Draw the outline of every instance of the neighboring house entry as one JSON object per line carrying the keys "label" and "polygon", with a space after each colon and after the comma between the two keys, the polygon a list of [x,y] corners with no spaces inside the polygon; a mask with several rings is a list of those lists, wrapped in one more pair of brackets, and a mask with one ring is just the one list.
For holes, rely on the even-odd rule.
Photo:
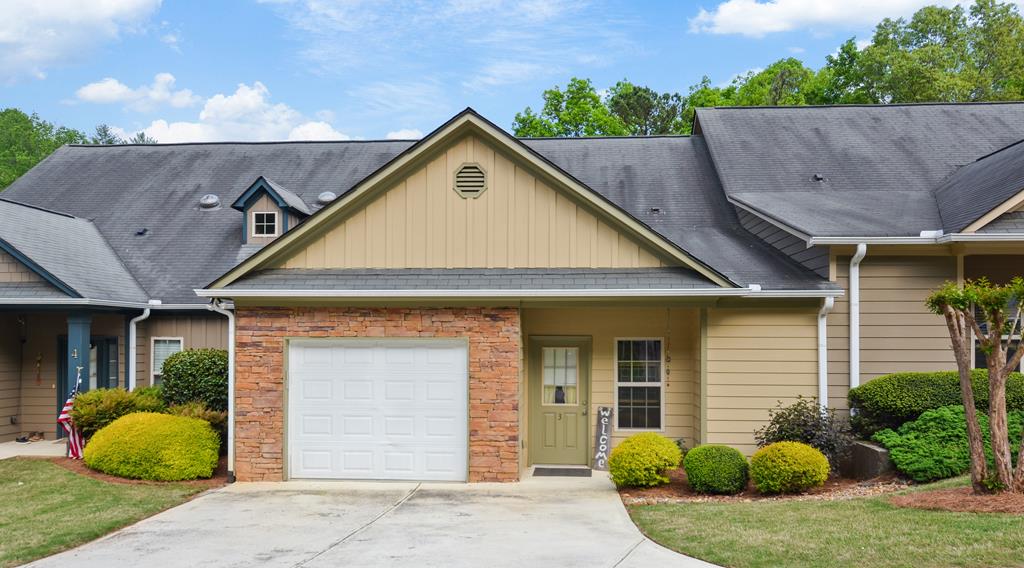
{"label": "neighboring house entry", "polygon": [[[90,351],[88,355],[89,366],[82,369],[80,391],[86,391],[98,388],[112,388],[120,386],[118,370],[118,338],[114,336],[91,336],[90,341]],[[59,412],[65,403],[72,388],[67,370],[68,354],[68,340],[66,335],[60,335],[58,339],[58,355],[57,362],[58,374],[55,412]],[[66,434],[62,427],[56,426],[57,437],[62,437]]]}
{"label": "neighboring house entry", "polygon": [[404,338],[400,339],[353,339],[292,340],[288,352],[288,409],[287,428],[288,478],[311,478],[466,481],[468,471],[468,344],[461,340]]}
{"label": "neighboring house entry", "polygon": [[591,342],[589,337],[531,337],[529,345],[529,460],[531,464],[588,465],[588,414]]}

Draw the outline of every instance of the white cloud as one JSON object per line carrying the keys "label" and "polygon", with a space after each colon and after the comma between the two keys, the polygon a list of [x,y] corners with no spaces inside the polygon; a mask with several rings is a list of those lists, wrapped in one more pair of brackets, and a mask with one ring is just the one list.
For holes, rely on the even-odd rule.
{"label": "white cloud", "polygon": [[133,89],[113,78],[108,77],[96,82],[85,85],[76,91],[76,96],[79,101],[102,104],[123,103],[128,108],[139,111],[149,111],[165,104],[178,109],[193,106],[202,102],[202,98],[196,95],[189,89],[174,89],[176,78],[171,73],[160,73],[155,76],[152,84]]}
{"label": "white cloud", "polygon": [[79,61],[100,45],[120,38],[123,34],[139,31],[160,6],[161,0],[96,0],[85,2],[78,0],[4,0],[0,5],[0,80],[9,82],[26,77],[44,78],[49,67]]}
{"label": "white cloud", "polygon": [[805,49],[801,47],[797,46],[794,46],[787,48],[787,52],[788,51],[793,54],[801,54],[805,52]]}
{"label": "white cloud", "polygon": [[386,134],[385,138],[389,140],[400,140],[419,139],[423,137],[422,131],[415,129],[400,129],[395,131],[391,131]]}
{"label": "white cloud", "polygon": [[762,37],[768,34],[798,30],[817,30],[828,28],[874,27],[882,18],[907,16],[923,6],[934,4],[946,5],[967,4],[964,0],[877,0],[841,1],[806,0],[728,0],[720,3],[711,11],[701,9],[696,16],[689,20],[690,31],[717,34],[736,34],[751,37]]}
{"label": "white cloud", "polygon": [[309,121],[300,112],[283,103],[271,103],[269,90],[258,80],[251,85],[239,84],[235,92],[230,94],[218,94],[207,99],[196,121],[178,121],[172,122],[162,119],[154,120],[149,126],[142,129],[146,134],[162,143],[226,141],[309,140],[346,140],[348,136],[338,131],[326,121]]}
{"label": "white cloud", "polygon": [[559,70],[555,67],[526,62],[503,60],[488,64],[477,74],[469,80],[463,82],[463,86],[471,90],[481,90],[506,85],[520,83],[541,76],[553,74]]}
{"label": "white cloud", "polygon": [[181,53],[180,44],[181,40],[179,35],[175,33],[167,33],[160,36],[160,41],[176,52]]}

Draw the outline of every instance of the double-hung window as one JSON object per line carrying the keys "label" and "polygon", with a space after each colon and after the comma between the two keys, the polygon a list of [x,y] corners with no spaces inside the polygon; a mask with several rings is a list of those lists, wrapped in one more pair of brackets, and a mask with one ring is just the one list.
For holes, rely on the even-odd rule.
{"label": "double-hung window", "polygon": [[624,338],[616,340],[616,357],[615,361],[617,418],[616,423],[618,429],[659,430],[663,429],[664,388],[664,352],[662,338]]}
{"label": "double-hung window", "polygon": [[152,340],[152,367],[151,371],[152,379],[151,385],[157,385],[161,383],[161,378],[163,365],[168,357],[183,350],[183,338],[161,337],[154,337]]}

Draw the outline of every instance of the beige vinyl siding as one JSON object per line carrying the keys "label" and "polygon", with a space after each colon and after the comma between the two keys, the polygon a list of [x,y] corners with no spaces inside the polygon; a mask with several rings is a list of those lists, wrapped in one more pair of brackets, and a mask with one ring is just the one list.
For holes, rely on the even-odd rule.
{"label": "beige vinyl siding", "polygon": [[790,404],[799,396],[815,398],[817,394],[817,362],[816,311],[807,308],[765,309],[752,307],[731,309],[708,308],[706,380],[707,392],[703,394],[706,407],[705,442],[730,445],[749,455],[755,450],[754,431],[767,423],[769,409],[775,408],[779,401]]}
{"label": "beige vinyl siding", "polygon": [[[522,268],[545,267],[656,267],[664,264],[649,248],[617,230],[578,201],[540,181],[522,163],[510,159],[476,137],[465,137],[434,156],[421,168],[314,239],[309,245],[279,265],[288,268],[440,268],[493,267]],[[478,198],[463,199],[452,189],[454,172],[465,162],[477,163],[487,172],[487,189]]]}
{"label": "beige vinyl siding", "polygon": [[[948,333],[942,317],[929,312],[923,303],[926,297],[945,282],[957,280],[956,258],[949,256],[872,256],[871,247],[861,265],[861,314],[860,318],[861,370],[860,384],[884,374],[903,371],[956,370]],[[849,308],[848,294],[836,300],[835,308],[828,318],[829,372],[829,400],[832,407],[846,410],[849,381]],[[835,258],[835,280],[844,290],[849,291],[849,255]]]}
{"label": "beige vinyl siding", "polygon": [[[55,437],[58,399],[62,397],[58,395],[58,337],[67,334],[67,315],[63,313],[36,313],[24,315],[26,322],[22,352],[20,416],[20,432],[43,431],[48,439]],[[122,386],[125,382],[125,318],[118,314],[93,314],[91,326],[91,336],[118,337],[118,381]]]}
{"label": "beige vinyl siding", "polygon": [[[522,312],[524,343],[532,336],[588,336],[592,338],[592,354],[589,443],[592,447],[598,406],[614,407],[615,378],[614,367],[616,338],[663,338],[667,356],[665,386],[663,392],[664,415],[663,434],[673,439],[683,438],[688,446],[692,446],[696,437],[697,408],[696,391],[698,379],[699,313],[695,308],[524,308]],[[636,431],[620,431],[613,428],[613,445]],[[528,380],[524,372],[521,401],[528,400]],[[522,439],[528,439],[528,430],[523,430]],[[525,361],[522,368],[529,369],[529,362]],[[527,419],[524,428],[530,427]]]}
{"label": "beige vinyl siding", "polygon": [[829,278],[829,246],[816,246],[808,247],[805,241],[785,231],[757,216],[744,210],[736,208],[741,225],[753,234],[824,278]]}
{"label": "beige vinyl siding", "polygon": [[45,280],[12,256],[4,251],[0,251],[0,283],[46,282]]}
{"label": "beige vinyl siding", "polygon": [[12,441],[20,432],[20,426],[12,423],[12,418],[17,419],[19,412],[21,381],[20,373],[21,365],[21,346],[20,339],[22,328],[15,314],[2,314],[0,318],[0,442]]}
{"label": "beige vinyl siding", "polygon": [[151,338],[158,337],[183,338],[183,349],[206,348],[227,349],[227,318],[217,314],[198,314],[196,315],[154,315],[138,324],[137,335],[137,356],[136,387],[142,387],[151,385]]}

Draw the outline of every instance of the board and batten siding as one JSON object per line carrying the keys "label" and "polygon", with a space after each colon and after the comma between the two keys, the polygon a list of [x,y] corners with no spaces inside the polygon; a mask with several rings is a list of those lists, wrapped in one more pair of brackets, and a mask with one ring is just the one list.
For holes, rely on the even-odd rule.
{"label": "board and batten siding", "polygon": [[[956,258],[951,256],[872,256],[871,247],[860,266],[861,305],[860,314],[860,384],[885,374],[906,371],[935,371],[956,369],[947,328],[943,318],[928,311],[924,302],[930,293],[947,281],[957,281]],[[836,300],[835,308],[828,317],[828,343],[829,397],[830,407],[848,409],[847,395],[849,390],[849,256],[838,256],[835,260],[835,281],[848,293]]]}
{"label": "board and batten siding", "polygon": [[[639,241],[619,231],[570,196],[545,184],[520,163],[512,160],[479,139],[470,135],[449,146],[401,181],[318,236],[304,248],[278,265],[285,268],[530,268],[563,267],[622,268],[663,266],[663,261]],[[453,190],[453,176],[463,163],[478,163],[486,173],[487,190],[477,197],[464,199]]]}
{"label": "board and batten siding", "polygon": [[152,377],[151,344],[152,338],[157,337],[183,338],[183,349],[213,348],[227,350],[227,318],[221,315],[212,313],[204,313],[192,315],[154,315],[138,324],[137,335],[137,346],[136,387],[150,386]]}
{"label": "board and batten siding", "polygon": [[809,308],[708,308],[707,331],[706,392],[703,398],[706,405],[705,442],[730,445],[749,455],[755,450],[754,432],[768,422],[768,410],[775,408],[780,401],[784,404],[792,403],[800,396],[814,398],[817,394],[817,343],[816,310]]}
{"label": "board and batten siding", "polygon": [[20,425],[12,422],[12,418],[18,417],[19,411],[21,388],[21,338],[22,327],[16,315],[12,314],[2,314],[0,318],[0,442],[6,442],[15,439],[20,432]]}
{"label": "board and batten siding", "polygon": [[[615,338],[663,338],[667,345],[666,379],[664,391],[664,428],[661,433],[672,439],[683,438],[688,447],[695,445],[699,410],[697,396],[699,378],[699,311],[695,308],[526,308],[521,311],[525,345],[531,336],[589,336],[592,340],[591,385],[588,442],[592,454],[598,406],[615,407]],[[522,399],[525,409],[528,398],[528,350],[523,351]],[[636,431],[622,431],[612,427],[613,446]],[[528,418],[523,425],[522,438],[528,440]]]}
{"label": "board and batten siding", "polygon": [[736,208],[741,225],[750,232],[812,271],[825,278],[829,278],[829,246],[817,246],[807,247],[805,241],[785,231],[757,216],[742,209]]}

